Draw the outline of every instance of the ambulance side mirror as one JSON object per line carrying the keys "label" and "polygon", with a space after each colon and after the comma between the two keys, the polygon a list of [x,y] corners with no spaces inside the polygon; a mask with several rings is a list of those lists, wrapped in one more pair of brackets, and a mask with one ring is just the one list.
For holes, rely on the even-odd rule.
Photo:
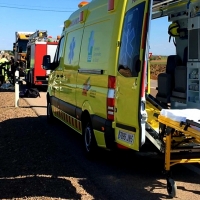
{"label": "ambulance side mirror", "polygon": [[45,70],[50,70],[51,68],[51,56],[49,55],[45,55],[44,57],[43,55],[43,59],[42,68]]}

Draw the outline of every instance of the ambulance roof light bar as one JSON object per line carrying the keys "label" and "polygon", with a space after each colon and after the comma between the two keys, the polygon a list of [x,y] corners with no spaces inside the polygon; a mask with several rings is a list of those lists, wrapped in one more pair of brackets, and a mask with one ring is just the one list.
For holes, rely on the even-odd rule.
{"label": "ambulance roof light bar", "polygon": [[78,6],[79,8],[83,7],[89,3],[87,1],[83,1],[79,3]]}

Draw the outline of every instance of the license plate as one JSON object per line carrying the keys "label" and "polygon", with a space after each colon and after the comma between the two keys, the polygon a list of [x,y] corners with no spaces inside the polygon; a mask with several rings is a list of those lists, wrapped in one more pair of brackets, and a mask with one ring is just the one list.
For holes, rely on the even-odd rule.
{"label": "license plate", "polygon": [[122,131],[119,131],[118,138],[118,139],[128,143],[131,144],[133,144],[134,139],[134,135],[132,134],[127,133]]}

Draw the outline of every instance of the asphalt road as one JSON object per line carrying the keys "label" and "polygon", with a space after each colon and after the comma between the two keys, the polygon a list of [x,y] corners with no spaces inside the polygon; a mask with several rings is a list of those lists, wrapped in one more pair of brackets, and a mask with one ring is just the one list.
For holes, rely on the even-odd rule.
{"label": "asphalt road", "polygon": [[[72,183],[66,186],[67,188],[73,187],[74,189],[80,196],[78,197],[74,194],[69,197],[64,191],[62,196],[49,196],[64,199],[91,199],[128,200],[149,200],[168,199],[166,188],[166,184],[165,175],[162,174],[164,163],[163,159],[143,153],[143,154],[131,151],[113,152],[101,150],[96,154],[96,158],[92,160],[87,160],[82,150],[82,139],[80,135],[65,125],[60,122],[57,122],[48,126],[47,133],[54,143],[58,146],[56,154],[55,164],[57,160],[61,165],[66,166],[64,171],[60,171],[55,175],[59,178],[64,178],[68,180],[77,180],[76,184]],[[196,200],[200,200],[200,177],[197,171],[189,169],[183,165],[176,165],[172,167],[173,177],[176,182],[178,189],[176,199],[182,199],[186,200],[191,199]],[[31,99],[25,99],[35,111],[40,119],[42,124],[46,125],[46,104],[45,93],[41,92],[41,98]],[[48,174],[44,174],[40,176],[53,176],[49,171]]]}

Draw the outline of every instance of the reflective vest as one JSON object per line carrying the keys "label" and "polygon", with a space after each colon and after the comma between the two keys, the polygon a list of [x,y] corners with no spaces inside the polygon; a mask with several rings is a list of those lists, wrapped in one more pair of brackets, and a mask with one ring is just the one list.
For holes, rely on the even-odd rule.
{"label": "reflective vest", "polygon": [[[6,66],[3,66],[2,71],[2,75],[5,76],[5,81],[7,79],[7,75],[8,65],[4,65]],[[5,58],[1,58],[0,60],[0,64],[7,62],[9,61]]]}

